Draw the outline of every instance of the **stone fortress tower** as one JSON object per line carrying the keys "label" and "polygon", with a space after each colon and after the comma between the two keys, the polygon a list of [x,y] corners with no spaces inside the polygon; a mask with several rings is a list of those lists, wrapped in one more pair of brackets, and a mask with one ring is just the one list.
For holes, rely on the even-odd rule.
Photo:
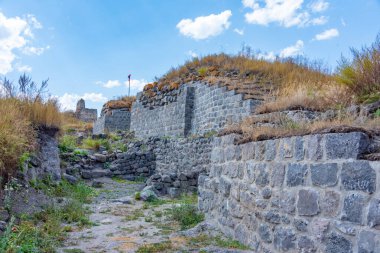
{"label": "stone fortress tower", "polygon": [[89,109],[85,107],[85,101],[84,99],[80,99],[77,103],[75,114],[75,115],[78,119],[83,121],[86,122],[92,122],[96,121],[97,117],[97,109]]}

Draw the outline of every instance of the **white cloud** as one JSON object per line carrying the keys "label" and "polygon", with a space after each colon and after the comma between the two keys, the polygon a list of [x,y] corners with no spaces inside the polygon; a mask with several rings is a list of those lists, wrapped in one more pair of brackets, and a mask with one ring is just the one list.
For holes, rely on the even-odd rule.
{"label": "white cloud", "polygon": [[189,19],[183,19],[176,25],[177,29],[179,29],[180,33],[187,37],[189,37],[198,40],[204,39],[221,34],[225,30],[229,28],[230,24],[229,19],[232,15],[232,13],[229,9],[219,14],[212,14],[208,16],[201,16],[194,19],[195,20]]}
{"label": "white cloud", "polygon": [[34,28],[37,29],[42,29],[43,27],[42,25],[36,18],[33,14],[27,14],[27,17],[26,15],[29,24]]}
{"label": "white cloud", "polygon": [[240,35],[244,35],[244,30],[243,29],[239,29],[235,28],[234,31],[236,33]]}
{"label": "white cloud", "polygon": [[17,71],[23,73],[30,72],[32,71],[32,67],[27,65],[23,65],[21,66],[17,66]]}
{"label": "white cloud", "polygon": [[42,47],[38,47],[28,46],[22,49],[22,52],[27,55],[41,55],[46,50],[50,48],[50,46],[44,47],[46,48]]}
{"label": "white cloud", "polygon": [[[148,83],[145,79],[141,79],[139,80],[135,79],[131,79],[131,90],[133,90],[137,92],[140,91],[142,91],[144,86]],[[126,80],[124,83],[127,88],[128,88],[129,84],[128,80],[127,82]]]}
{"label": "white cloud", "polygon": [[341,22],[342,26],[344,26],[345,28],[346,24],[346,23],[344,19],[342,18],[341,17]]}
{"label": "white cloud", "polygon": [[310,22],[310,24],[315,25],[322,25],[327,23],[328,22],[328,18],[324,16],[321,16],[317,18],[313,18]]}
{"label": "white cloud", "polygon": [[276,56],[272,50],[271,52],[265,53],[259,53],[256,55],[257,59],[261,59],[269,61],[274,61],[276,58]]}
{"label": "white cloud", "polygon": [[2,13],[0,11],[0,74],[4,75],[12,71],[13,71],[13,63],[16,58],[15,50],[21,49],[31,42],[27,39],[33,36],[32,29],[40,29],[42,26],[33,15],[28,15],[24,19],[17,16],[16,17],[8,18]]}
{"label": "white cloud", "polygon": [[306,12],[301,12],[303,0],[265,0],[265,6],[261,7],[257,0],[243,0],[244,7],[250,8],[254,11],[245,14],[245,18],[247,22],[252,24],[267,25],[273,22],[277,22],[281,25],[286,27],[290,27],[296,25],[301,25],[305,23],[309,18],[309,14]]}
{"label": "white cloud", "polygon": [[312,2],[310,6],[311,10],[314,12],[322,12],[328,9],[329,5],[329,2],[322,0],[319,0]]}
{"label": "white cloud", "polygon": [[[327,18],[323,17],[315,18],[312,17],[308,10],[304,9],[303,6],[304,0],[242,0],[243,5],[244,7],[252,9],[252,12],[246,13],[245,16],[246,22],[250,23],[250,24],[267,25],[271,23],[277,23],[282,26],[287,27],[296,26],[319,25],[327,23]],[[310,9],[314,12],[314,10],[318,10],[318,12],[321,12],[328,8],[328,3],[322,0],[319,0],[310,5]]]}
{"label": "white cloud", "polygon": [[328,40],[333,38],[339,36],[339,32],[338,30],[334,28],[334,29],[325,30],[324,32],[320,33],[315,36],[315,40]]}
{"label": "white cloud", "polygon": [[199,55],[191,50],[190,49],[187,53],[187,55],[191,56],[193,58],[197,58],[198,56]]}
{"label": "white cloud", "polygon": [[121,82],[118,80],[108,80],[108,81],[104,83],[100,81],[98,82],[97,83],[97,84],[101,84],[103,87],[108,88],[118,87],[121,86]]}
{"label": "white cloud", "polygon": [[280,53],[280,57],[283,58],[291,57],[299,55],[303,55],[302,50],[304,46],[304,42],[302,40],[298,40],[295,45],[290,46],[283,49]]}
{"label": "white cloud", "polygon": [[76,109],[76,105],[79,99],[83,98],[84,100],[94,102],[101,102],[103,103],[107,101],[107,98],[101,93],[85,93],[81,96],[77,94],[72,94],[66,93],[62,96],[57,98],[63,110],[74,110]]}

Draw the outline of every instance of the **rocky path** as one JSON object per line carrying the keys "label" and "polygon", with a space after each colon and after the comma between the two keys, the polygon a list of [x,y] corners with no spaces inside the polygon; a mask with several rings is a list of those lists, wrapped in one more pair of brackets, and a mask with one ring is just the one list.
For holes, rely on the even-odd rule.
{"label": "rocky path", "polygon": [[225,245],[229,248],[222,248],[219,246],[215,246],[215,232],[205,231],[205,225],[198,226],[194,229],[189,230],[185,232],[181,231],[179,225],[169,219],[166,214],[168,209],[172,207],[173,203],[166,203],[164,201],[158,205],[152,205],[142,201],[136,201],[133,197],[135,192],[139,191],[145,186],[142,184],[128,181],[122,182],[116,182],[108,178],[101,178],[103,185],[99,194],[89,206],[92,213],[89,218],[94,225],[83,229],[74,229],[74,231],[69,233],[69,238],[65,243],[65,247],[58,250],[58,252],[67,253],[94,252],[98,253],[103,252],[117,253],[122,252],[221,252],[250,252],[252,251],[231,249],[231,245]]}

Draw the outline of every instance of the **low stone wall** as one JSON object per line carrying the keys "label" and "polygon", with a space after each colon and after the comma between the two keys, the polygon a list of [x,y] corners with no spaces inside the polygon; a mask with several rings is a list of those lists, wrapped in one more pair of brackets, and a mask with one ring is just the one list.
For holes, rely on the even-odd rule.
{"label": "low stone wall", "polygon": [[380,252],[380,162],[371,162],[357,159],[366,149],[369,143],[368,136],[362,133],[313,135],[247,143],[242,145],[233,145],[237,135],[230,135],[215,139],[213,144],[210,173],[199,176],[199,209],[206,214],[206,220],[215,224],[226,234],[251,247],[258,252],[325,252],[329,253],[370,252]]}
{"label": "low stone wall", "polygon": [[155,174],[148,180],[147,185],[153,185],[161,194],[168,194],[174,198],[183,192],[195,192],[197,189],[198,176],[202,173],[207,173],[209,168],[211,155],[211,138],[205,138],[189,139],[185,138],[177,139],[173,139],[151,138],[147,143],[148,146],[152,147],[152,151],[155,155],[156,159],[156,163]]}
{"label": "low stone wall", "polygon": [[131,118],[131,114],[129,110],[130,109],[124,108],[126,109],[115,109],[111,110],[106,113],[102,114],[94,123],[93,130],[93,134],[100,134],[108,132],[114,132],[118,130],[129,130],[130,128]]}

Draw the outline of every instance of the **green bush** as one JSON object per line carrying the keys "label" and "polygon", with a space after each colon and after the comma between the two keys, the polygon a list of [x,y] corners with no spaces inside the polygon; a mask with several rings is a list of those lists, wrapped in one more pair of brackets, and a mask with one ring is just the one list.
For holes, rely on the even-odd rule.
{"label": "green bush", "polygon": [[351,49],[353,59],[350,61],[343,57],[338,68],[338,73],[337,77],[338,81],[347,87],[357,98],[358,102],[370,103],[380,99],[380,33],[375,42],[371,46],[362,48],[361,50]]}
{"label": "green bush", "polygon": [[96,150],[96,151],[100,149],[101,146],[105,147],[108,151],[111,150],[111,146],[108,140],[106,139],[96,139],[88,138],[83,140],[83,148],[88,149]]}
{"label": "green bush", "polygon": [[171,209],[168,211],[171,219],[177,221],[181,225],[181,229],[188,229],[195,226],[196,225],[204,220],[204,215],[201,213],[199,213],[195,205],[184,203],[181,204],[173,205]]}
{"label": "green bush", "polygon": [[74,151],[74,150],[77,146],[77,141],[75,136],[67,135],[65,135],[61,137],[59,141],[59,148],[61,152],[69,152]]}

